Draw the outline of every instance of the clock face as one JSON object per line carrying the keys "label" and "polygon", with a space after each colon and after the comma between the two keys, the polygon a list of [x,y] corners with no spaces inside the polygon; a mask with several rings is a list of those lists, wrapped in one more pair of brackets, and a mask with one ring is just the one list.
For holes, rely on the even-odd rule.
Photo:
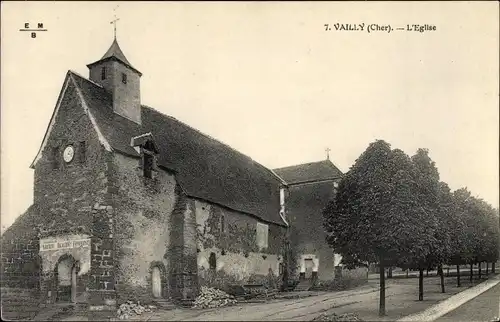
{"label": "clock face", "polygon": [[67,146],[64,151],[63,156],[65,162],[71,162],[74,156],[74,150],[72,146]]}

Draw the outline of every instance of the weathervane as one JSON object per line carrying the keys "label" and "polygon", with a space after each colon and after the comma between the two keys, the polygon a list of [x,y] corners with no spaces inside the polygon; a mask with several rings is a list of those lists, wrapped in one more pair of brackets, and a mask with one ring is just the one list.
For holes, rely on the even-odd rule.
{"label": "weathervane", "polygon": [[115,20],[114,18],[114,20],[110,22],[110,24],[114,24],[114,39],[116,39],[116,29],[117,21],[121,19],[119,18],[117,18],[116,15],[116,9],[120,6],[118,5],[113,9],[114,15]]}
{"label": "weathervane", "polygon": [[329,153],[331,150],[331,149],[327,147],[325,150],[325,151],[327,155],[327,160],[329,160]]}

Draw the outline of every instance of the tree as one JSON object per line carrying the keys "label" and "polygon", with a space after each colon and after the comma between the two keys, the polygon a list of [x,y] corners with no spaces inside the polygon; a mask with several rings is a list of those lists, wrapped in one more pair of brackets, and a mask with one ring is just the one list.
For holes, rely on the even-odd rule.
{"label": "tree", "polygon": [[464,232],[466,244],[465,245],[465,249],[461,256],[464,263],[470,264],[470,282],[473,283],[473,265],[478,261],[478,256],[481,252],[481,243],[477,221],[478,218],[475,216],[476,208],[474,205],[474,199],[469,191],[465,188],[460,188],[453,193],[456,205],[464,223]]}
{"label": "tree", "polygon": [[493,244],[489,254],[489,259],[492,264],[492,273],[495,273],[495,263],[499,260],[500,256],[500,218],[499,209],[497,208],[492,210],[491,215],[491,226],[492,235],[489,241]]}
{"label": "tree", "polygon": [[479,280],[481,277],[481,263],[484,262],[494,261],[498,260],[498,246],[499,234],[498,218],[496,217],[496,213],[492,206],[482,199],[472,197],[471,199],[472,215],[476,224],[474,225],[477,237],[478,249],[476,249],[476,261],[479,265]]}
{"label": "tree", "polygon": [[448,185],[444,182],[440,182],[439,188],[439,208],[440,216],[447,225],[447,228],[449,236],[450,246],[448,256],[446,261],[448,265],[456,265],[457,273],[457,286],[461,287],[460,278],[460,265],[466,263],[466,259],[463,258],[467,251],[467,239],[465,224],[463,220],[463,216],[459,213],[459,208],[453,195]]}
{"label": "tree", "polygon": [[432,243],[429,245],[430,251],[424,259],[413,263],[413,267],[419,269],[419,300],[423,300],[423,270],[427,268],[427,272],[432,269],[437,267],[441,280],[441,288],[444,293],[444,274],[442,268],[442,263],[445,262],[449,254],[450,242],[450,237],[446,221],[444,209],[440,209],[440,188],[439,173],[434,161],[429,156],[429,151],[426,149],[418,149],[416,153],[411,158],[417,172],[416,180],[417,186],[416,196],[419,206],[426,215],[426,219],[434,229],[434,234],[432,237]]}
{"label": "tree", "polygon": [[426,257],[430,251],[430,245],[434,242],[433,238],[434,232],[433,222],[427,219],[423,210],[419,207],[414,195],[417,189],[416,184],[416,170],[409,157],[400,150],[391,150],[390,145],[384,141],[379,140],[370,144],[340,182],[337,194],[334,200],[328,203],[323,213],[328,244],[338,253],[354,262],[365,262],[378,263],[380,267],[380,296],[379,315],[385,315],[385,278],[384,271],[385,267],[417,261]]}

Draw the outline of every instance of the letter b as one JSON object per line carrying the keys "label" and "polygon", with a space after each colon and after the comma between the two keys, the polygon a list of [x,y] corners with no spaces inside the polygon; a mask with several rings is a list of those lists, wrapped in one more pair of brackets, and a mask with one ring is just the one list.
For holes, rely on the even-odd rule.
{"label": "letter b", "polygon": [[34,32],[31,33],[31,38],[36,38],[36,33]]}

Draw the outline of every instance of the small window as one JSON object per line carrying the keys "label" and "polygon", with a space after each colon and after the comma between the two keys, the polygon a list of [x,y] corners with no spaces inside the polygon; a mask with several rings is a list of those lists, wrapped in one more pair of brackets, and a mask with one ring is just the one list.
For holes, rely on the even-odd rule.
{"label": "small window", "polygon": [[59,147],[53,147],[52,152],[52,162],[54,170],[59,168],[59,157],[60,159]]}
{"label": "small window", "polygon": [[101,69],[101,80],[107,79],[106,78],[106,67],[103,66]]}
{"label": "small window", "polygon": [[144,156],[143,163],[144,161],[143,167],[144,177],[152,179],[153,168],[154,156],[151,154],[147,152],[144,152]]}
{"label": "small window", "polygon": [[81,163],[85,163],[86,159],[86,143],[85,141],[81,141],[79,147],[80,164]]}
{"label": "small window", "polygon": [[123,84],[127,84],[127,75],[124,73],[122,73],[122,82]]}
{"label": "small window", "polygon": [[222,214],[220,218],[220,222],[221,232],[224,233],[225,231],[225,216]]}
{"label": "small window", "polygon": [[209,258],[209,265],[210,269],[214,269],[215,271],[216,267],[216,257],[215,253],[211,252]]}

